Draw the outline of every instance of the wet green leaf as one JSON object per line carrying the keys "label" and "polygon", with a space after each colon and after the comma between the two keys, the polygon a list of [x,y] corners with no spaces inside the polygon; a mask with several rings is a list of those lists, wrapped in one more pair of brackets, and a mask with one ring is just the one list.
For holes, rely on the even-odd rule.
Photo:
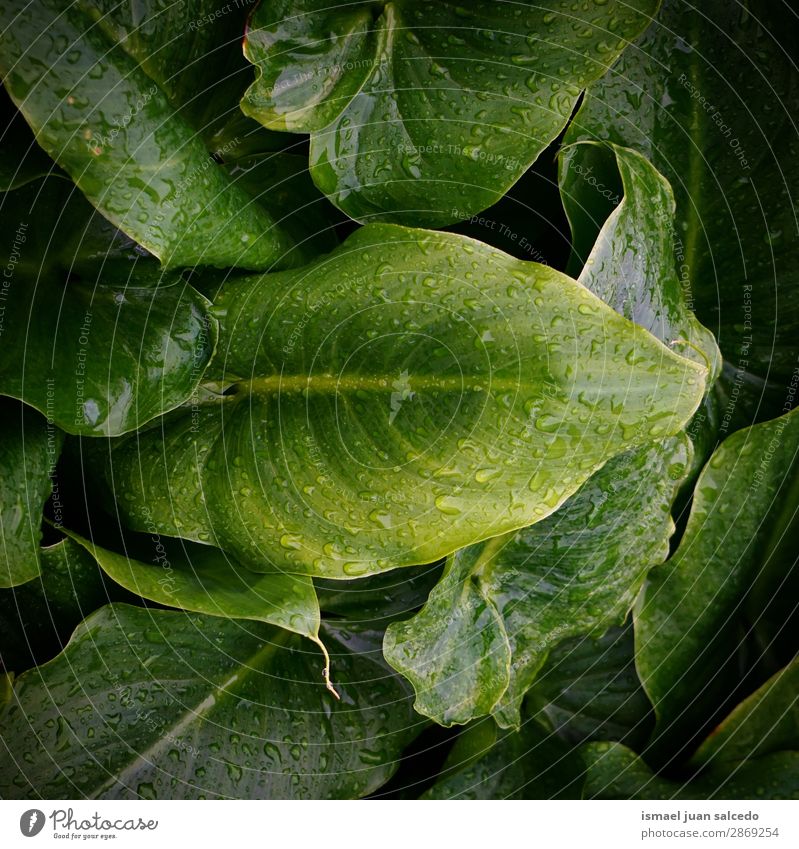
{"label": "wet green leaf", "polygon": [[188,3],[176,3],[171,0],[143,0],[137,4],[121,3],[117,0],[78,0],[75,4],[84,16],[85,26],[99,29],[111,43],[119,45],[165,93],[172,105],[203,132],[212,114],[219,112],[224,119],[236,114],[235,94],[242,85],[240,70],[247,68],[241,53],[241,42],[247,17],[256,0],[241,0],[226,7],[211,0],[192,0]]}
{"label": "wet green leaf", "polygon": [[[168,541],[166,547],[159,537],[151,538],[150,552],[140,548],[148,562],[127,551],[123,554],[103,548],[69,531],[70,537],[94,558],[106,574],[122,587],[143,598],[186,611],[236,619],[248,619],[275,625],[309,638],[318,645],[327,658],[326,650],[319,638],[320,616],[319,606],[311,577],[276,573],[266,575],[253,572],[238,564],[218,549],[188,543],[178,544]],[[329,680],[329,668],[325,663],[325,675]]]}
{"label": "wet green leaf", "polygon": [[50,176],[44,179],[37,179],[11,192],[0,195],[0,229],[11,237],[7,281],[21,274],[33,284],[41,279],[48,284],[78,276],[96,283],[101,268],[103,281],[125,281],[130,276],[158,268],[157,260],[97,212],[69,180],[58,176]]}
{"label": "wet green leaf", "polygon": [[[128,39],[125,27],[84,1],[65,7],[55,0],[38,2],[35,16],[29,13],[23,0],[2,0],[0,18],[4,32],[4,47],[0,62],[5,87],[32,127],[40,145],[65,169],[98,211],[169,266],[215,265],[262,269],[285,261],[291,242],[266,209],[252,202],[248,193],[233,184],[223,168],[211,157],[198,134],[170,100],[191,76],[203,53],[199,50],[180,82],[166,88],[160,57],[173,49],[168,40],[158,50],[148,49],[153,61],[140,65],[136,54],[150,27]],[[179,25],[178,47],[197,44],[185,24],[183,9],[176,9]],[[179,64],[180,51],[168,62],[166,72]],[[201,12],[218,6],[209,2],[196,7]]]}
{"label": "wet green leaf", "polygon": [[[666,344],[683,355],[707,366],[710,372],[709,388],[721,374],[722,358],[714,337],[695,317],[690,282],[676,262],[681,250],[674,196],[670,184],[645,157],[633,150],[615,144],[578,143],[568,146],[561,155],[561,191],[565,209],[570,221],[578,257],[584,254],[584,261],[572,263],[579,280],[618,312],[648,330]],[[697,473],[715,445],[720,417],[715,395],[708,395],[687,430],[695,449],[693,473]],[[618,179],[618,190],[599,185],[586,162],[605,161],[604,180]],[[587,225],[585,219],[597,197],[603,198],[609,192],[615,192],[598,220]]]}
{"label": "wet green leaf", "polygon": [[114,605],[101,608],[80,626],[64,652],[52,661],[17,677],[11,699],[0,714],[6,748],[0,755],[0,794],[4,798],[327,798],[359,797],[374,791],[391,776],[401,749],[421,730],[402,684],[380,661],[379,635],[326,625],[322,637],[330,645],[342,698],[339,702],[326,690],[320,671],[320,653],[299,637],[258,622]]}
{"label": "wet green leaf", "polygon": [[216,335],[216,321],[208,315],[208,301],[177,275],[163,277],[157,272],[152,279],[143,273],[117,285],[72,280],[64,286],[49,275],[36,282],[19,273],[4,281],[6,296],[3,339],[4,348],[14,354],[0,362],[0,393],[17,398],[43,412],[68,433],[95,436],[130,432],[188,400],[198,386],[213,351]]}
{"label": "wet green leaf", "polygon": [[63,648],[75,627],[88,615],[108,600],[108,593],[95,560],[82,548],[71,540],[65,539],[40,549],[41,574],[18,588],[0,590],[0,667],[18,672],[51,659]]}
{"label": "wet green leaf", "polygon": [[598,633],[624,620],[649,569],[666,558],[673,525],[669,513],[678,485],[683,480],[690,460],[690,444],[684,435],[626,453],[599,470],[556,514],[527,528],[460,551],[450,558],[443,578],[420,613],[411,620],[389,626],[384,649],[389,662],[411,680],[417,693],[416,710],[447,725],[492,712],[502,726],[518,725],[521,700],[533,682],[550,649],[564,639],[587,633]]}
{"label": "wet green leaf", "polygon": [[464,731],[437,781],[422,797],[428,799],[539,799],[574,798],[578,796],[582,769],[579,759],[568,747],[534,719],[528,719],[519,731],[490,733],[487,729],[494,725],[486,720]]}
{"label": "wet green leaf", "polygon": [[732,764],[783,750],[799,750],[799,660],[794,660],[735,708],[700,746],[692,760],[694,765],[717,767],[721,764]]}
{"label": "wet green leaf", "polygon": [[713,722],[740,678],[735,659],[745,595],[768,562],[789,521],[797,511],[796,463],[799,444],[799,413],[793,412],[782,417],[735,433],[716,450],[697,481],[690,516],[678,550],[665,565],[650,574],[635,615],[637,666],[658,718],[657,753],[670,758],[705,725]]}
{"label": "wet green leaf", "polygon": [[335,8],[317,0],[282,0],[259,4],[244,41],[246,56],[256,65],[259,76],[242,101],[242,109],[272,129],[311,133],[310,163],[314,182],[346,213],[359,221],[375,217],[412,225],[438,226],[462,220],[494,203],[513,184],[565,126],[582,89],[603,74],[627,44],[645,28],[659,4],[654,0],[578,5],[557,0],[533,4],[388,2],[358,2]]}
{"label": "wet green leaf", "polygon": [[[794,199],[799,189],[797,168],[792,167],[799,153],[793,117],[799,107],[799,76],[790,54],[799,32],[795,13],[784,3],[765,4],[757,8],[715,0],[694,8],[677,0],[666,0],[656,21],[603,79],[592,85],[567,134],[566,142],[587,138],[608,140],[640,150],[670,180],[676,194],[678,215],[676,252],[681,275],[690,283],[698,316],[716,335],[731,369],[726,381],[741,388],[751,376],[783,382],[794,372],[797,323],[797,247]],[[608,183],[607,169],[584,148],[568,161],[572,172],[564,176],[569,194],[580,200]],[[734,402],[723,425],[726,432],[735,408]]]}
{"label": "wet green leaf", "polygon": [[628,448],[682,429],[702,398],[706,369],[669,351],[645,331],[626,321],[571,279],[545,266],[522,262],[465,238],[387,225],[362,227],[331,255],[301,270],[237,280],[222,287],[213,307],[222,327],[217,357],[210,369],[232,384],[225,395],[213,397],[145,434],[112,444],[110,457],[102,458],[124,514],[134,528],[146,529],[153,516],[160,533],[216,544],[250,568],[344,578],[433,561],[461,547],[539,520],[554,512],[598,467]]}
{"label": "wet green leaf", "polygon": [[[721,770],[681,781],[657,777],[633,751],[618,743],[590,743],[582,750],[586,765],[586,775],[583,796],[588,799],[644,799],[648,800],[687,799],[799,799],[799,751],[780,752],[747,761],[728,770]],[[656,829],[661,823],[655,823],[651,826]]]}
{"label": "wet green leaf", "polygon": [[[665,559],[673,526],[669,512],[678,487],[688,475],[692,452],[686,436],[646,446],[612,461],[552,518],[516,535],[491,540],[474,550],[459,552],[449,561],[445,577],[422,612],[409,622],[388,628],[386,650],[388,661],[411,680],[417,692],[417,710],[445,724],[464,722],[492,711],[502,725],[518,725],[520,703],[551,647],[563,639],[603,629],[620,621],[630,607],[648,569]],[[671,248],[674,204],[668,184],[641,155],[619,147],[611,149],[621,169],[624,197],[603,226],[578,281],[619,312],[667,343],[680,342],[680,350],[716,375],[719,357],[713,338],[691,315],[675,273]]]}
{"label": "wet green leaf", "polygon": [[618,741],[634,747],[644,745],[651,732],[654,719],[651,706],[642,687],[634,665],[633,627],[621,628],[613,628],[600,638],[581,637],[561,642],[549,655],[528,695],[528,703],[544,712],[556,732],[569,742],[580,743],[590,740]]}
{"label": "wet green leaf", "polygon": [[[612,212],[604,222],[583,265],[578,280],[625,317],[648,330],[663,342],[674,347],[684,355],[707,365],[714,380],[720,371],[720,355],[713,335],[698,322],[689,306],[692,302],[690,289],[679,277],[675,262],[675,202],[671,186],[645,157],[633,150],[615,145],[608,145],[619,172],[622,194]],[[579,192],[584,179],[575,175],[572,161],[588,144],[573,144],[562,155],[563,193],[566,212],[578,211],[585,191],[597,191],[592,186]]]}
{"label": "wet green leaf", "polygon": [[52,492],[52,476],[61,448],[63,435],[40,415],[6,399],[0,399],[0,587],[13,587],[36,578],[40,574],[39,555],[43,505]]}

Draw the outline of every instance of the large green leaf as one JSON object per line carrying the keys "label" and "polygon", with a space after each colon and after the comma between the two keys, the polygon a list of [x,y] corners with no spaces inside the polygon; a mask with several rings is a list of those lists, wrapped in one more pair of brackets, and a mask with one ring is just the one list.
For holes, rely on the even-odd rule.
{"label": "large green leaf", "polygon": [[538,799],[571,798],[578,796],[582,770],[578,757],[560,740],[534,719],[527,719],[520,731],[498,732],[493,722],[485,721],[463,732],[435,784],[422,796],[426,799]]}
{"label": "large green leaf", "polygon": [[797,513],[797,450],[799,446],[799,412],[794,411],[780,418],[733,434],[717,449],[697,481],[691,512],[679,549],[665,565],[651,573],[641,597],[635,620],[638,670],[658,716],[658,739],[655,751],[670,759],[695,733],[713,722],[739,680],[736,658],[744,597],[761,570],[766,568],[789,520]]}
{"label": "large green leaf", "polygon": [[[799,751],[780,752],[747,761],[725,770],[714,771],[681,781],[659,777],[631,750],[619,743],[589,743],[583,750],[586,772],[583,796],[590,799],[636,799],[657,800],[680,799],[799,799]],[[663,823],[653,823],[650,827],[657,830]]]}
{"label": "large green leaf", "polygon": [[71,540],[65,539],[40,549],[41,575],[19,587],[0,590],[0,668],[18,672],[51,659],[63,648],[74,629],[84,618],[108,600],[108,592],[96,562],[85,550]]}
{"label": "large green leaf", "polygon": [[715,768],[720,764],[731,764],[782,750],[799,750],[799,658],[777,673],[755,692],[736,707],[702,744],[693,757],[693,763],[700,766],[710,765]]}
{"label": "large green leaf", "polygon": [[63,435],[50,423],[34,412],[8,400],[0,399],[0,587],[13,587],[33,579],[40,573],[39,556],[43,505],[52,492],[52,477],[61,448]]}
{"label": "large green leaf", "polygon": [[[241,266],[260,270],[285,261],[291,242],[266,209],[253,202],[249,194],[232,183],[226,171],[211,158],[199,136],[171,101],[177,89],[164,83],[160,55],[168,55],[173,46],[167,38],[160,50],[149,49],[152,60],[140,65],[138,51],[157,20],[133,37],[121,21],[101,16],[95,6],[82,1],[66,6],[56,0],[42,0],[32,15],[22,0],[1,0],[0,21],[4,34],[0,68],[6,88],[34,130],[38,142],[69,174],[91,202],[109,219],[169,266],[193,265]],[[185,27],[185,10],[179,10],[178,45],[198,46]],[[205,56],[200,47],[181,82],[171,81],[185,88]],[[217,9],[217,3],[195,3],[198,13]],[[180,64],[183,46],[168,63],[168,70]],[[171,16],[170,27],[178,22]]]}
{"label": "large green leaf", "polygon": [[[610,144],[608,148],[618,168],[623,195],[600,229],[577,279],[618,312],[648,330],[666,344],[673,345],[687,357],[694,358],[708,366],[714,380],[720,371],[720,356],[713,335],[699,323],[689,307],[690,294],[681,283],[675,264],[675,200],[670,184],[643,155],[633,150]],[[570,162],[588,143],[571,145],[562,155],[567,177],[576,180]],[[564,191],[564,201],[568,210],[576,192]],[[564,185],[571,187],[568,178]],[[597,191],[592,186],[586,191]]]}
{"label": "large green leaf", "polygon": [[413,619],[388,627],[384,649],[388,662],[412,681],[417,694],[416,710],[447,725],[493,712],[501,725],[518,725],[521,701],[551,648],[564,639],[586,633],[598,633],[625,618],[649,569],[666,558],[673,525],[669,513],[677,488],[684,478],[690,461],[690,442],[684,435],[636,449],[611,461],[595,475],[554,515],[517,533],[511,533],[458,552],[449,559],[443,578],[420,613]]}
{"label": "large green leaf", "polygon": [[[685,479],[692,451],[685,437],[642,448],[608,464],[578,495],[547,522],[455,555],[425,610],[408,623],[395,625],[387,631],[386,658],[413,682],[417,695],[417,710],[445,724],[464,722],[493,710],[501,724],[518,724],[521,699],[549,650],[561,639],[603,629],[621,619],[630,606],[647,570],[666,558],[673,526],[669,513],[677,485]],[[675,270],[672,249],[674,203],[668,183],[640,154],[616,146],[611,150],[619,165],[624,196],[601,229],[578,281],[619,312],[668,344],[677,342],[686,355],[707,366],[713,379],[717,373],[719,356],[713,339],[688,310]]]}
{"label": "large green leaf", "polygon": [[[678,255],[674,196],[670,184],[643,155],[633,150],[612,144],[574,143],[561,154],[561,190],[579,251],[584,252],[584,262],[575,263],[578,280],[624,316],[650,331],[663,342],[709,368],[711,385],[721,373],[721,355],[713,335],[698,322],[691,308],[693,303],[688,282],[679,274],[676,259]],[[584,163],[586,151],[589,155],[613,160],[607,170],[618,177],[620,194],[614,196],[604,219],[595,221],[596,226],[585,226],[584,216],[598,196],[601,200],[607,191],[593,183]],[[694,471],[698,471],[715,444],[719,419],[714,396],[708,396],[687,430],[695,447]]]}
{"label": "large green leaf", "polygon": [[223,109],[219,104],[219,95],[232,95],[241,84],[237,71],[245,66],[240,47],[246,18],[256,0],[243,0],[222,9],[212,0],[191,0],[178,4],[170,0],[143,0],[137,4],[108,0],[78,0],[73,4],[83,13],[86,26],[96,28],[113,44],[118,44],[166,94],[171,104],[192,119],[191,123],[205,130],[205,124],[199,120],[199,115],[209,115],[209,101],[226,116],[237,111],[232,96]]}
{"label": "large green leaf", "polygon": [[63,285],[51,274],[35,282],[21,273],[4,282],[7,299],[4,314],[3,346],[9,354],[0,364],[0,393],[17,398],[45,413],[62,429],[73,434],[110,436],[131,431],[187,400],[198,386],[213,351],[216,337],[216,321],[208,315],[208,301],[177,275],[162,277],[159,272],[153,276],[139,274],[118,285],[73,281]]}
{"label": "large green leaf", "polygon": [[164,544],[159,537],[151,538],[149,561],[103,548],[69,531],[70,537],[92,555],[106,574],[122,587],[146,599],[187,611],[236,619],[248,619],[275,625],[309,638],[319,646],[325,657],[324,676],[329,682],[330,672],[327,651],[319,637],[320,611],[312,580],[309,576],[273,573],[265,575],[253,572],[234,562],[220,550],[194,544]]}
{"label": "large green leaf", "polygon": [[549,655],[527,696],[529,704],[543,711],[558,734],[570,742],[579,743],[591,740],[618,741],[634,747],[643,745],[651,733],[653,718],[651,706],[638,678],[634,663],[633,627],[612,628],[600,638],[581,637],[562,642]]}
{"label": "large green leaf", "polygon": [[527,525],[554,512],[597,468],[629,447],[681,431],[704,394],[707,369],[669,351],[645,331],[623,319],[573,280],[545,266],[520,261],[462,237],[381,224],[358,229],[340,249],[304,269],[237,280],[223,287],[214,304],[222,328],[215,369],[232,386],[225,392],[133,439],[114,442],[105,461],[124,515],[134,528],[146,530],[154,515],[160,533],[217,544],[250,568],[346,578],[434,560],[468,544]]}
{"label": "large green leaf", "polygon": [[314,182],[343,210],[358,220],[376,216],[406,224],[443,225],[462,219],[491,205],[513,184],[565,126],[583,87],[602,76],[628,42],[644,29],[658,5],[658,0],[582,4],[553,0],[541,3],[447,2],[356,2],[334,8],[321,0],[280,0],[259,5],[244,40],[246,56],[257,66],[259,76],[242,101],[242,108],[269,128],[311,133],[310,161]]}
{"label": "large green leaf", "polygon": [[267,131],[255,121],[243,115],[238,105],[242,94],[252,81],[253,70],[242,54],[241,43],[247,14],[253,10],[254,0],[243,0],[220,13],[217,0],[193,0],[188,8],[168,0],[150,0],[137,6],[112,0],[97,0],[84,8],[113,42],[120,45],[161,88],[176,111],[202,138],[215,159],[223,164],[236,187],[245,189],[298,246],[298,254],[313,255],[333,248],[337,242],[329,228],[336,219],[329,214],[333,209],[309,178],[307,157],[283,151],[298,142],[290,136]]}
{"label": "large green leaf", "polygon": [[18,677],[10,700],[0,714],[3,733],[0,755],[0,794],[4,798],[350,798],[371,793],[390,777],[402,748],[421,730],[402,683],[380,662],[379,635],[326,625],[323,639],[332,647],[342,699],[336,702],[321,679],[317,651],[308,652],[300,638],[258,622],[114,605],[99,609],[78,628],[65,651],[55,659]]}
{"label": "large green leaf", "polygon": [[[591,87],[567,134],[566,142],[592,137],[639,149],[667,176],[676,191],[678,215],[677,252],[682,277],[692,288],[698,316],[715,332],[730,367],[727,381],[744,390],[752,375],[782,381],[790,378],[795,364],[795,340],[799,317],[796,294],[798,260],[794,198],[799,190],[799,173],[793,165],[799,153],[794,117],[799,107],[799,74],[790,53],[799,36],[799,22],[787,3],[760,4],[755,11],[745,4],[713,0],[696,7],[674,0],[666,0],[657,21],[604,78]],[[581,200],[608,182],[607,171],[586,148],[565,161],[566,202],[573,196],[572,212],[591,208]],[[738,400],[736,392],[723,425],[726,430]]]}

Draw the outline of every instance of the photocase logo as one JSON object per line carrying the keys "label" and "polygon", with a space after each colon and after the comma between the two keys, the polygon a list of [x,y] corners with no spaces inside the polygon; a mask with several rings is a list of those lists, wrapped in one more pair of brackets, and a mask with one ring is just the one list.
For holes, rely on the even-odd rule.
{"label": "photocase logo", "polygon": [[20,829],[23,835],[30,837],[38,835],[45,825],[45,815],[41,810],[35,809],[30,809],[22,814],[20,818]]}
{"label": "photocase logo", "polygon": [[392,383],[392,392],[390,398],[390,407],[389,424],[391,425],[399,412],[403,402],[407,400],[412,400],[415,394],[411,389],[409,379],[409,372],[406,370],[400,374],[399,378]]}

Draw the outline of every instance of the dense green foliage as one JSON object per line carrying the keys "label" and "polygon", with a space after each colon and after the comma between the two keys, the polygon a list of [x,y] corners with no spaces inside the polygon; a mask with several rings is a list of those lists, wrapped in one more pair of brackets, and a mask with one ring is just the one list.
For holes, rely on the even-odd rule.
{"label": "dense green foliage", "polygon": [[0,798],[799,798],[797,513],[799,509],[796,168],[799,74],[786,49],[799,35],[787,4],[629,0],[456,2],[275,0],[239,3],[95,0],[0,0],[0,97],[8,121],[0,139],[0,347]]}

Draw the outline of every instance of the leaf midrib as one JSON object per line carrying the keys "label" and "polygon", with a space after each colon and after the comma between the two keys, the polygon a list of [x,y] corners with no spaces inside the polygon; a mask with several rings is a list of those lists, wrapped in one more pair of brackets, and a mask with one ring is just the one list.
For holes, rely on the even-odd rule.
{"label": "leaf midrib", "polygon": [[475,376],[471,378],[467,375],[452,376],[410,374],[401,388],[395,385],[404,379],[399,371],[391,375],[381,374],[317,374],[313,375],[277,374],[237,381],[235,385],[237,394],[272,394],[297,392],[320,394],[356,393],[361,391],[374,392],[400,392],[407,388],[410,392],[425,391],[463,391],[484,392],[490,390],[521,392],[525,390],[542,390],[546,382],[526,383],[517,378],[490,376]]}
{"label": "leaf midrib", "polygon": [[178,719],[167,728],[162,730],[158,738],[144,752],[136,752],[123,768],[114,770],[114,774],[93,791],[87,798],[100,798],[100,794],[118,785],[131,789],[129,781],[141,765],[154,766],[154,758],[168,745],[174,745],[173,741],[179,739],[178,735],[194,721],[202,718],[219,704],[220,696],[233,696],[233,688],[239,686],[254,671],[258,671],[266,660],[295,635],[281,629],[244,662],[237,665],[234,672],[221,683],[211,683],[204,697],[192,708],[185,708],[179,715]]}

